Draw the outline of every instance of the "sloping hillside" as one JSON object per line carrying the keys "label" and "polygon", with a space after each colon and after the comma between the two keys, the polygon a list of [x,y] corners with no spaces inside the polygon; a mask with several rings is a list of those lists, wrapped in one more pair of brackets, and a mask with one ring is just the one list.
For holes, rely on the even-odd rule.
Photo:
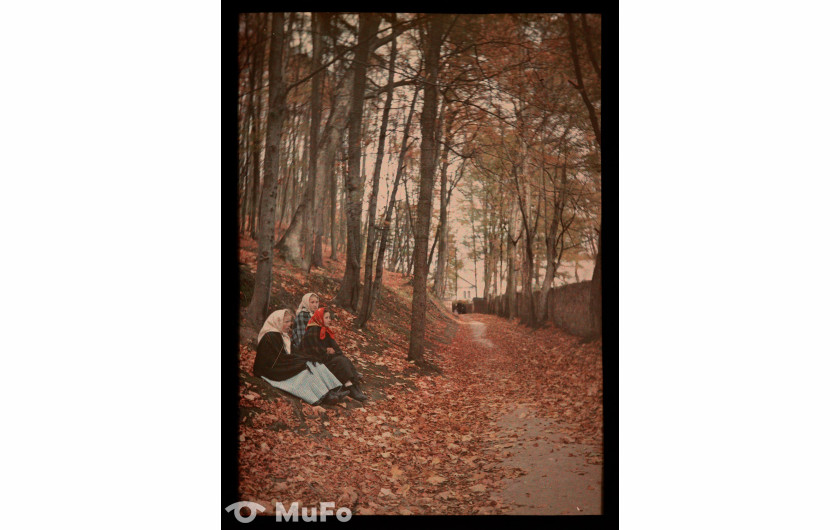
{"label": "sloping hillside", "polygon": [[[294,310],[306,292],[318,292],[323,304],[336,310],[334,328],[340,346],[366,379],[365,390],[373,400],[383,399],[385,387],[397,384],[413,386],[408,374],[435,372],[438,346],[451,342],[456,328],[453,316],[444,308],[444,304],[430,294],[427,315],[427,360],[431,366],[420,368],[407,361],[412,289],[406,276],[385,271],[382,291],[373,316],[364,330],[358,330],[352,325],[355,315],[330,303],[338,291],[343,273],[343,261],[325,260],[323,269],[313,268],[309,275],[275,256],[270,311],[285,308]],[[308,432],[302,419],[302,402],[254,377],[252,371],[259,328],[250,325],[243,317],[245,309],[252,296],[256,266],[256,242],[250,239],[241,239],[240,244],[240,371],[243,422],[251,425],[257,415],[265,414],[261,402],[275,403],[268,408],[279,418],[272,425],[277,429],[294,424],[302,432]],[[330,408],[356,408],[362,405],[347,399],[342,406]],[[278,283],[286,291],[283,296],[278,294]]]}

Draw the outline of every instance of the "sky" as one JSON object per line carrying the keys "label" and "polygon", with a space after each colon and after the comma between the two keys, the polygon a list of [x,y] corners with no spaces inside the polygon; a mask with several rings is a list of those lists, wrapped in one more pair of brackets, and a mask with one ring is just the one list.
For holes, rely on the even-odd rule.
{"label": "sky", "polygon": [[[463,192],[463,188],[460,184],[453,192],[448,210],[448,221],[456,243],[455,250],[463,263],[463,268],[459,272],[458,289],[457,298],[470,298],[484,295],[484,260],[480,259],[475,262],[467,257],[472,247],[466,243],[471,238],[472,232],[469,222],[465,221],[458,212],[462,209],[467,208],[469,203]],[[384,216],[391,190],[390,185],[396,172],[397,155],[388,153],[386,149],[380,176],[380,185],[377,203],[377,217]],[[376,142],[371,142],[366,149],[362,171],[367,177],[363,215],[363,219],[367,219],[368,203],[367,199],[372,189],[372,176],[375,163],[376,149]],[[566,272],[569,276],[565,283],[575,283],[574,273],[575,267],[573,262],[563,262],[559,268],[555,280],[555,286],[562,285],[561,273]],[[587,260],[578,264],[578,278],[582,281],[591,279],[595,261]],[[436,193],[433,199],[434,216],[438,216],[440,195]],[[397,201],[405,200],[404,188],[401,184],[396,196]],[[544,267],[544,263],[535,263],[535,267]],[[430,233],[430,249],[433,239],[433,233]],[[500,291],[505,291],[502,284]],[[419,137],[415,142],[419,145]],[[540,268],[541,274],[544,268]]]}

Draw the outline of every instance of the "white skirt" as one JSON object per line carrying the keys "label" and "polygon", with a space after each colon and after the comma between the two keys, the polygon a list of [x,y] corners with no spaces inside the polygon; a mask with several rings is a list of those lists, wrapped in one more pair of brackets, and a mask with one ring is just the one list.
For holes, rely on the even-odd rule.
{"label": "white skirt", "polygon": [[321,363],[306,362],[307,366],[310,370],[304,370],[293,377],[282,381],[274,381],[263,377],[263,379],[273,386],[298,397],[310,405],[315,403],[321,399],[330,389],[342,386],[341,382],[332,374],[326,366]]}

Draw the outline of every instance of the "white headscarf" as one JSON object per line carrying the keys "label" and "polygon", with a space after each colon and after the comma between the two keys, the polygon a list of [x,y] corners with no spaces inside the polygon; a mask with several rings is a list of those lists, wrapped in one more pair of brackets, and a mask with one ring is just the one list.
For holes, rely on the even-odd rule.
{"label": "white headscarf", "polygon": [[311,296],[318,296],[317,293],[306,293],[303,297],[298,307],[295,315],[299,314],[303,310],[312,313],[310,309],[309,304]]}
{"label": "white headscarf", "polygon": [[286,349],[286,353],[291,354],[291,337],[286,333],[281,332],[283,321],[287,312],[291,314],[291,311],[287,309],[282,309],[273,312],[268,316],[258,335],[258,343],[266,333],[273,332],[281,333]]}

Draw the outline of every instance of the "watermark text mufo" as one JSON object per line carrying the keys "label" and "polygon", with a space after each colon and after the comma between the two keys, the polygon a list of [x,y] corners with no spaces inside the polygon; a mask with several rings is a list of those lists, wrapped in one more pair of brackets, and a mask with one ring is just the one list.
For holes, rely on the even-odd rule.
{"label": "watermark text mufo", "polygon": [[[282,502],[275,502],[276,522],[288,521],[297,522],[301,520],[305,522],[315,522],[319,520],[324,523],[327,517],[335,515],[339,522],[348,522],[352,516],[351,510],[346,507],[341,507],[334,511],[335,507],[335,502],[321,502],[319,508],[309,508],[305,507],[299,508],[299,502],[293,502],[287,510]],[[227,513],[235,510],[234,515],[237,520],[242,523],[248,523],[254,520],[258,512],[264,512],[266,507],[256,502],[242,501],[231,504],[224,509]],[[250,509],[250,514],[246,516],[242,514],[244,508]]]}

